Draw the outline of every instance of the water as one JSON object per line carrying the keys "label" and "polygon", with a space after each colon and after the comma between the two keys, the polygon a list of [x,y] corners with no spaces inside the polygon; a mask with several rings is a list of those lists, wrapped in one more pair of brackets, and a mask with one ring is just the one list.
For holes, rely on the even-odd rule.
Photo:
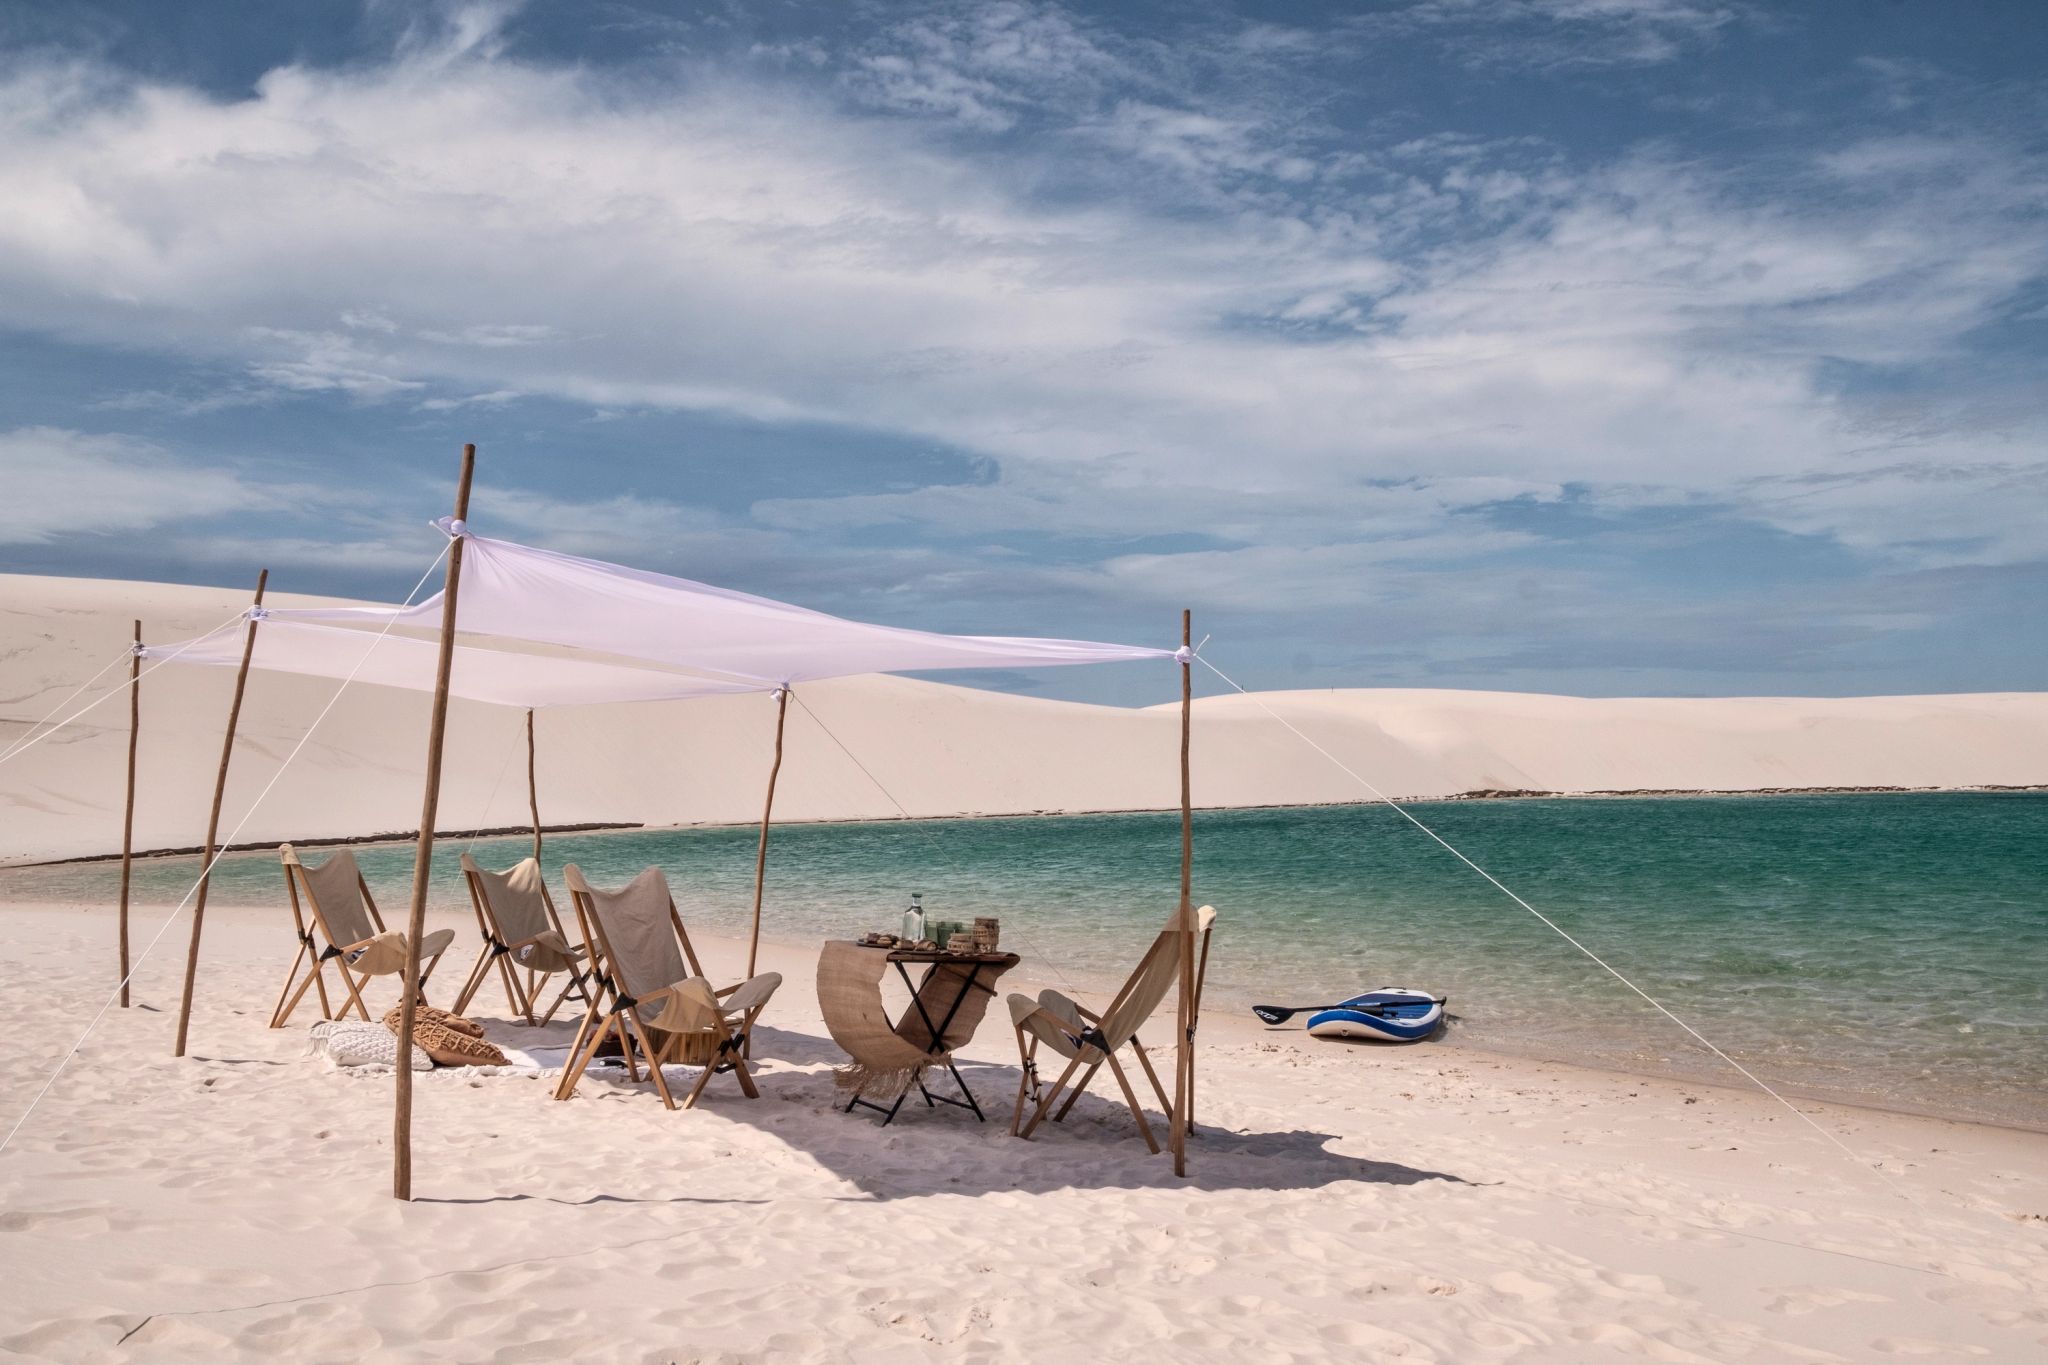
{"label": "water", "polygon": [[[1418,806],[1420,818],[1773,1085],[1909,1109],[2048,1126],[2048,794],[2020,793],[1475,802]],[[1313,1003],[1392,983],[1449,992],[1456,1043],[1702,1079],[1739,1079],[1571,947],[1384,806],[1198,813],[1195,891],[1221,911],[1211,965],[1211,1004]],[[803,942],[895,926],[912,890],[938,919],[1002,916],[1006,946],[1049,964],[1034,974],[1088,984],[1119,980],[1170,909],[1177,886],[1178,817],[1135,815],[778,827],[771,850],[766,934]],[[755,833],[745,829],[696,829],[550,837],[549,867],[576,860],[597,884],[618,884],[651,861],[667,869],[688,922],[711,932],[744,932],[750,907]],[[0,896],[73,900],[111,899],[116,872],[106,864],[17,870],[0,877]],[[224,859],[211,892],[217,903],[285,904],[274,854]],[[366,876],[390,915],[404,905],[412,848],[359,848]],[[175,902],[197,871],[187,857],[139,865],[138,896]],[[436,903],[465,905],[450,841],[437,861]],[[525,839],[480,840],[474,851],[487,866],[524,856]]]}

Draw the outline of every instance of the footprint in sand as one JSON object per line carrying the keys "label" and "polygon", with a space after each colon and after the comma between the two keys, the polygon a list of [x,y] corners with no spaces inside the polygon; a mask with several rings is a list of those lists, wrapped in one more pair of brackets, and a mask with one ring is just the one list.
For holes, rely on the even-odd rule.
{"label": "footprint in sand", "polygon": [[0,1232],[19,1232],[79,1238],[101,1235],[110,1230],[109,1211],[98,1206],[34,1211],[16,1211],[0,1214]]}
{"label": "footprint in sand", "polygon": [[1897,1337],[1880,1337],[1869,1342],[1871,1350],[1882,1353],[1920,1356],[1953,1355],[1981,1357],[1991,1354],[1988,1349],[1980,1346],[1924,1339]]}
{"label": "footprint in sand", "polygon": [[1854,1303],[1880,1303],[1891,1302],[1886,1296],[1830,1287],[1803,1285],[1784,1288],[1766,1305],[1767,1311],[1795,1316]]}
{"label": "footprint in sand", "polygon": [[1490,1287],[1496,1292],[1509,1297],[1527,1301],[1555,1297],[1559,1291],[1557,1286],[1545,1283],[1516,1271],[1508,1271],[1493,1277],[1489,1282]]}

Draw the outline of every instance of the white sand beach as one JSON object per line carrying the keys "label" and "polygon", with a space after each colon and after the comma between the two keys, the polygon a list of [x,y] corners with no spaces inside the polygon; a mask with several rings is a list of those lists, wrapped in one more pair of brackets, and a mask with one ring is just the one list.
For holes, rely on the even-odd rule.
{"label": "white sand beach", "polygon": [[[1440,1045],[1393,1050],[1327,1044],[1217,1013],[1205,1021],[1189,1178],[1145,1151],[1123,1107],[1096,1093],[1026,1143],[1006,1132],[1018,1061],[1000,1010],[962,1055],[990,1121],[911,1103],[891,1127],[841,1109],[814,987],[815,947],[769,942],[764,963],[788,978],[758,1030],[760,1100],[716,1077],[698,1111],[666,1112],[649,1087],[595,1077],[562,1104],[539,1075],[436,1071],[419,1078],[413,1203],[390,1199],[391,1075],[305,1057],[307,1013],[283,1031],[263,1027],[293,945],[283,910],[212,910],[189,1057],[169,1056],[185,924],[177,920],[137,975],[135,1008],[109,1011],[0,1160],[0,1355],[24,1360],[1080,1360],[1166,1349],[1183,1359],[1674,1360],[2042,1359],[2048,1336],[2048,1135],[1800,1101],[1827,1136],[1759,1092],[1571,1068]],[[2027,784],[2048,771],[2048,699],[2038,695],[1692,702],[1361,690],[1263,698],[1396,796],[1511,788],[1568,791]],[[807,701],[916,815],[1168,806],[1175,716],[1024,699],[893,678],[811,686]],[[547,821],[727,822],[757,815],[770,703],[748,697],[543,714],[539,783]],[[37,717],[122,648],[133,615],[155,641],[210,628],[239,607],[232,591],[17,577],[0,579],[7,715]],[[402,830],[416,807],[424,699],[352,688],[243,829],[243,842]],[[0,1013],[16,1042],[0,1065],[10,1126],[112,987],[109,906],[0,905]],[[4,769],[5,857],[17,861],[108,852],[118,841],[126,704],[113,702]],[[139,847],[198,842],[231,678],[172,666],[145,681]],[[1357,800],[1356,787],[1242,698],[1207,698],[1196,707],[1196,800],[1202,805]],[[524,784],[501,779],[523,716],[462,705],[453,720],[443,827],[522,823]],[[333,686],[260,674],[252,682],[225,823],[235,829]],[[794,722],[777,812],[790,820],[895,814],[823,732]],[[528,1031],[488,991],[473,1009],[509,1049],[562,1048],[573,1024]],[[744,945],[703,938],[712,976],[737,980]],[[458,936],[440,990],[474,953],[474,925],[437,911]],[[139,946],[172,911],[155,904],[135,911]],[[1035,979],[1029,962],[1003,988],[1104,984]]]}
{"label": "white sand beach", "polygon": [[[111,1013],[0,1161],[0,1354],[35,1361],[595,1360],[664,1362],[1122,1359],[1161,1349],[1188,1360],[1261,1359],[1851,1361],[1914,1357],[2024,1362],[2048,1353],[2048,1136],[1842,1108],[1800,1106],[1874,1167],[1862,1167],[1763,1095],[1502,1059],[1448,1047],[1383,1050],[1320,1044],[1219,1016],[1204,1023],[1197,1122],[1186,1181],[1143,1149],[1123,1108],[1092,1092],[1066,1121],[1020,1143],[1005,1131],[1018,1074],[1009,1029],[985,1023],[963,1068],[992,1117],[910,1104],[892,1126],[838,1109],[806,951],[772,947],[765,963],[789,978],[759,1030],[760,1100],[718,1077],[698,1111],[666,1112],[648,1086],[593,1078],[562,1104],[540,1078],[440,1070],[419,1077],[413,1203],[389,1198],[391,1078],[303,1058],[304,1032],[262,1027],[291,942],[276,915],[215,913],[190,1058],[168,1057],[178,953],[152,959],[138,981],[138,1008]],[[104,994],[109,926],[105,909],[14,905],[4,909],[5,1092],[31,1092]],[[700,943],[714,975],[736,974],[743,944]],[[492,1038],[531,1047],[525,1027],[493,1022]]]}

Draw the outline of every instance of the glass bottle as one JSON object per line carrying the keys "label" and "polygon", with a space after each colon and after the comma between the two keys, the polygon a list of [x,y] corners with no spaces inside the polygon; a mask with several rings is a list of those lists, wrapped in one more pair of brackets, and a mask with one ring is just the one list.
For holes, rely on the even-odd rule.
{"label": "glass bottle", "polygon": [[910,907],[904,912],[899,937],[904,944],[920,941],[927,937],[925,913],[921,904],[922,898],[921,893],[912,893]]}

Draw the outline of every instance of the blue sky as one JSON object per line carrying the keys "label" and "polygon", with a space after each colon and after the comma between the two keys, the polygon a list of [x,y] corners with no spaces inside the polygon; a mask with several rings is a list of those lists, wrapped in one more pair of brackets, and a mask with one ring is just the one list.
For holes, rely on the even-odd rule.
{"label": "blue sky", "polygon": [[[2034,3],[1743,3],[1719,0],[1402,0],[1360,5],[212,3],[0,5],[0,567],[238,585],[268,565],[279,588],[395,598],[433,557],[460,442],[481,446],[476,528],[905,625],[1163,642],[1190,605],[1217,661],[1255,687],[1450,686],[1614,694],[1847,693],[2043,688],[2048,668],[2048,26]],[[1110,701],[1158,701],[1142,669],[974,681]]]}

